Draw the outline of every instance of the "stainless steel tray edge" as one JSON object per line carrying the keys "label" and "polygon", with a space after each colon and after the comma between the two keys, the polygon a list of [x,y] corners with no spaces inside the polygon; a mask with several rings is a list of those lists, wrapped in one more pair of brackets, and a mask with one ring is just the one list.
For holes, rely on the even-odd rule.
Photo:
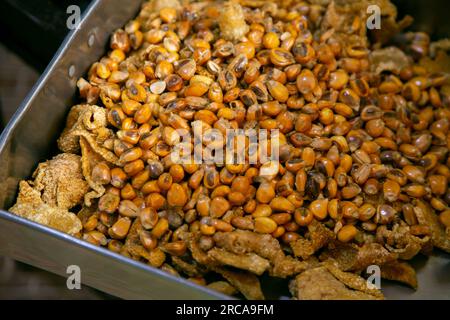
{"label": "stainless steel tray edge", "polygon": [[38,162],[49,158],[57,152],[54,144],[64,125],[69,108],[73,105],[77,79],[85,74],[90,64],[104,54],[109,35],[135,16],[141,4],[142,0],[94,0],[83,16],[79,28],[70,32],[66,38],[50,64],[12,118],[0,137],[0,209],[0,245],[0,254],[63,276],[69,276],[66,272],[69,265],[78,265],[81,270],[81,282],[85,284],[121,298],[132,299],[229,299],[229,297],[195,284],[185,279],[175,277],[153,267],[140,263],[60,232],[19,217],[6,211],[14,203],[19,180],[30,176]]}

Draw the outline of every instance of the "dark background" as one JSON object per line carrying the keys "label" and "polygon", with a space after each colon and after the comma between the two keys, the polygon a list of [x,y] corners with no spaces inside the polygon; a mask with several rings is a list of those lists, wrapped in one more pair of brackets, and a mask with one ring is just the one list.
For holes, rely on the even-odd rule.
{"label": "dark background", "polygon": [[[46,67],[69,31],[66,26],[67,15],[66,10],[69,5],[78,5],[83,12],[89,4],[90,0],[0,0],[0,131],[1,131]],[[0,299],[107,299],[112,297],[85,286],[80,290],[71,291],[66,288],[65,279],[38,269],[14,261],[6,257],[0,257]],[[409,14],[415,17],[414,29],[429,32],[434,40],[447,36],[450,29],[449,8],[449,0],[394,0],[399,9],[399,17]]]}

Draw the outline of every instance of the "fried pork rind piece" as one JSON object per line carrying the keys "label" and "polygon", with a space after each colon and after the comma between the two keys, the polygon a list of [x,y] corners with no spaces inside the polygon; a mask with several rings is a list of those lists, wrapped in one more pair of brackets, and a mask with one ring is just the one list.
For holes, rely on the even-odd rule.
{"label": "fried pork rind piece", "polygon": [[243,230],[238,230],[231,232],[218,232],[213,236],[217,247],[221,248],[239,255],[239,254],[254,253],[269,261],[271,265],[269,272],[271,276],[284,278],[301,272],[311,267],[314,263],[314,261],[299,261],[289,256],[286,256],[277,240],[270,235],[265,235]]}
{"label": "fried pork rind piece", "polygon": [[334,277],[343,283],[348,287],[355,290],[363,292],[382,299],[383,296],[380,290],[374,286],[369,284],[365,279],[354,273],[346,272],[340,270],[336,262],[331,260],[324,263],[328,271],[332,273]]}
{"label": "fried pork rind piece", "polygon": [[420,225],[428,226],[431,232],[431,240],[434,246],[443,250],[450,253],[450,231],[443,226],[439,221],[438,217],[428,205],[423,201],[418,199],[414,201],[414,212]]}
{"label": "fried pork rind piece", "polygon": [[404,52],[396,47],[388,47],[372,51],[369,55],[370,64],[372,72],[379,74],[385,71],[390,71],[396,74],[400,73],[400,70],[410,65],[409,59]]}
{"label": "fried pork rind piece", "polygon": [[84,195],[87,191],[89,187],[83,177],[81,169],[81,158],[77,155],[64,153],[56,156],[51,160],[39,164],[38,167],[33,174],[34,182],[31,183],[34,189],[41,193],[42,201],[50,206],[57,207],[64,209],[69,209],[81,203]]}
{"label": "fried pork rind piece", "polygon": [[390,252],[398,254],[398,258],[404,260],[410,260],[421,251],[422,247],[430,241],[429,237],[420,238],[416,236],[410,234],[410,229],[408,225],[404,223],[395,223],[390,231],[386,226],[382,226],[378,227],[376,236],[379,243],[385,243],[385,246]]}
{"label": "fried pork rind piece", "polygon": [[[298,275],[295,279],[290,282],[290,291],[294,298],[301,300],[375,300],[383,298],[381,294],[374,295],[357,290],[353,290],[350,286],[359,287],[361,282],[365,282],[365,280],[354,274],[342,272],[346,275],[340,275],[341,278],[345,280],[348,285],[341,281],[325,266],[321,266],[306,271]],[[355,277],[359,278],[357,281]]]}
{"label": "fried pork rind piece", "polygon": [[261,289],[259,278],[255,275],[251,273],[243,271],[231,271],[227,269],[223,268],[215,268],[215,271],[220,274],[234,287],[243,294],[246,299],[251,300],[264,300],[265,298],[263,293]]}
{"label": "fried pork rind piece", "polygon": [[191,233],[188,235],[187,244],[192,256],[194,260],[200,264],[205,266],[212,267],[217,265],[217,262],[204,251],[200,248],[198,241],[201,235],[199,232],[194,232],[196,233]]}
{"label": "fried pork rind piece", "polygon": [[231,252],[222,249],[214,248],[208,251],[208,255],[214,259],[218,262],[223,265],[231,266],[239,269],[246,270],[258,275],[262,275],[270,266],[269,261],[253,253],[241,254],[235,254]]}
{"label": "fried pork rind piece", "polygon": [[225,3],[218,22],[219,24],[221,35],[224,39],[232,41],[241,41],[246,34],[249,30],[249,26],[246,24],[245,19],[244,13],[242,7],[237,3],[233,1],[229,1]]}
{"label": "fried pork rind piece", "polygon": [[114,133],[107,126],[106,109],[93,105],[75,105],[70,111],[67,120],[66,127],[58,140],[58,147],[65,152],[72,153],[81,153],[82,171],[84,177],[92,191],[87,193],[86,189],[84,198],[86,206],[91,206],[92,199],[101,197],[105,191],[103,185],[94,182],[91,178],[92,169],[100,162],[106,162],[112,165],[121,166],[123,165],[117,156],[111,151],[103,147],[104,140],[114,137]]}
{"label": "fried pork rind piece", "polygon": [[91,206],[92,202],[92,199],[99,198],[105,193],[105,187],[101,184],[95,182],[92,178],[92,171],[95,166],[99,163],[105,161],[99,154],[95,153],[91,146],[87,142],[84,137],[80,137],[79,144],[80,142],[82,157],[82,168],[83,174],[92,191],[85,193],[84,197],[84,201],[86,206]]}
{"label": "fried pork rind piece", "polygon": [[176,256],[172,256],[171,258],[173,267],[178,271],[183,273],[190,277],[194,277],[203,275],[204,271],[198,266],[194,263],[189,263]]}
{"label": "fried pork rind piece", "polygon": [[359,18],[363,24],[366,20],[366,13],[367,5],[366,1],[354,0],[338,0],[336,1],[330,1],[323,18],[320,26],[323,33],[331,29],[334,31],[331,37],[342,43],[345,43],[350,46],[356,45],[364,47],[367,47],[368,43],[366,35],[366,28],[364,27],[359,28],[358,32],[349,32],[352,28],[352,24],[355,18]]}
{"label": "fried pork rind piece", "polygon": [[397,281],[406,284],[412,288],[417,289],[417,285],[418,286],[416,273],[413,267],[406,262],[397,261],[393,261],[385,264],[381,266],[381,277],[385,279],[390,280]]}
{"label": "fried pork rind piece", "polygon": [[364,270],[371,265],[382,265],[388,262],[395,261],[398,257],[396,253],[391,253],[380,244],[376,243],[367,243],[359,247],[355,244],[351,244],[336,242],[331,245],[321,254],[320,259],[323,261],[330,259],[334,259],[341,270],[346,271],[360,271]]}
{"label": "fried pork rind piece", "polygon": [[67,153],[80,153],[80,137],[84,137],[86,141],[96,153],[108,162],[119,166],[123,165],[115,154],[102,146],[107,139],[115,137],[112,130],[107,128],[107,118],[106,109],[98,106],[85,104],[87,105],[77,105],[73,107],[69,113],[68,118],[66,123],[66,127],[58,140],[58,147],[63,151]]}
{"label": "fried pork rind piece", "polygon": [[225,281],[215,281],[217,282],[213,282],[207,285],[207,288],[218,291],[219,292],[223,294],[231,296],[235,295],[238,291],[229,283]]}
{"label": "fried pork rind piece", "polygon": [[17,202],[14,206],[9,209],[9,211],[19,216],[61,231],[71,235],[76,235],[81,231],[82,227],[81,222],[74,213],[69,212],[67,209],[56,207],[43,202],[41,198],[41,193],[33,188],[25,181],[21,181],[19,185],[20,190]]}
{"label": "fried pork rind piece", "polygon": [[324,247],[330,242],[335,239],[335,234],[321,223],[314,220],[308,227],[308,235],[309,239],[299,239],[291,243],[291,247],[295,256],[304,259],[306,259],[313,255],[316,251]]}

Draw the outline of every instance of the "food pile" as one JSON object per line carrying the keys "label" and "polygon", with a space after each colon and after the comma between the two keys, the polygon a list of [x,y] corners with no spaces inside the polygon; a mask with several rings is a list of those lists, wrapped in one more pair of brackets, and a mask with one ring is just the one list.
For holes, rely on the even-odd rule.
{"label": "food pile", "polygon": [[[449,128],[450,115],[449,40],[432,42],[426,33],[402,31],[412,22],[409,16],[398,22],[396,8],[387,0],[361,1],[352,0],[266,1],[261,0],[180,2],[176,0],[156,0],[144,3],[137,18],[112,34],[109,53],[91,66],[86,78],[77,83],[83,103],[72,107],[58,145],[62,153],[38,166],[31,180],[21,182],[19,196],[11,212],[57,229],[126,256],[224,293],[252,299],[264,299],[259,275],[288,279],[290,292],[295,299],[383,299],[380,289],[366,284],[367,266],[380,266],[382,277],[417,287],[416,272],[407,262],[419,253],[430,254],[435,247],[450,253]],[[170,154],[180,143],[179,129],[190,131],[195,121],[205,130],[279,130],[279,160],[255,163],[177,163]],[[366,30],[367,8],[371,3],[381,8],[381,29]],[[186,143],[196,149],[195,140]]]}

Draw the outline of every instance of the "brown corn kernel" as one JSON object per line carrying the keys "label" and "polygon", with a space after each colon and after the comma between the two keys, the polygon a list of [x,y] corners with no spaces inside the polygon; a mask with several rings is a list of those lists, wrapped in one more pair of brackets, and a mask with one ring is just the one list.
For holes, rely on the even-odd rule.
{"label": "brown corn kernel", "polygon": [[352,183],[342,188],[341,193],[343,198],[345,199],[349,199],[353,198],[358,195],[361,191],[361,188],[356,184]]}
{"label": "brown corn kernel", "polygon": [[391,206],[384,204],[378,206],[377,211],[375,218],[375,222],[381,224],[387,224],[391,222],[394,218],[396,214],[397,214],[395,209]]}
{"label": "brown corn kernel", "polygon": [[270,49],[276,48],[280,45],[280,41],[277,34],[273,32],[269,32],[265,34],[262,39],[262,44],[263,44],[265,48]]}
{"label": "brown corn kernel", "polygon": [[188,80],[194,76],[196,69],[196,64],[195,60],[191,59],[187,59],[183,60],[179,60],[176,71],[179,76],[185,80]]}
{"label": "brown corn kernel", "polygon": [[358,232],[358,231],[355,226],[351,225],[344,225],[339,231],[337,235],[338,240],[342,242],[348,242],[354,239],[356,236]]}
{"label": "brown corn kernel", "polygon": [[448,186],[447,177],[442,175],[432,175],[428,177],[428,182],[430,186],[431,190],[431,192],[437,195],[442,195],[446,193]]}
{"label": "brown corn kernel", "polygon": [[269,217],[272,213],[272,209],[269,205],[265,204],[258,204],[252,214],[253,217]]}
{"label": "brown corn kernel", "polygon": [[277,81],[271,80],[269,80],[266,84],[269,91],[272,97],[280,102],[286,102],[289,96],[289,93],[286,87],[281,83]]}
{"label": "brown corn kernel", "polygon": [[122,200],[119,205],[118,210],[121,215],[132,218],[137,217],[139,214],[139,209],[132,201],[128,200]]}
{"label": "brown corn kernel", "polygon": [[299,208],[295,210],[294,215],[295,222],[300,226],[306,226],[310,224],[314,218],[314,216],[312,212],[309,209],[305,208]]}
{"label": "brown corn kernel", "polygon": [[283,197],[274,197],[270,202],[270,208],[271,206],[272,210],[282,212],[294,212],[295,208],[293,204],[290,201]]}
{"label": "brown corn kernel", "polygon": [[95,230],[83,234],[83,240],[87,241],[92,244],[99,246],[103,246],[107,245],[108,242],[106,236],[101,232]]}
{"label": "brown corn kernel", "polygon": [[395,181],[387,179],[384,183],[383,186],[383,191],[384,197],[387,201],[392,202],[396,201],[397,200],[400,193],[400,185]]}
{"label": "brown corn kernel", "polygon": [[120,197],[118,195],[111,193],[107,192],[109,193],[106,193],[100,198],[98,206],[100,211],[103,211],[109,213],[114,213],[117,209],[119,206],[120,201]]}
{"label": "brown corn kernel", "polygon": [[328,213],[328,204],[329,200],[327,199],[317,199],[319,200],[315,200],[310,204],[309,209],[312,213],[316,219],[321,220],[325,219],[327,217]]}
{"label": "brown corn kernel", "polygon": [[213,225],[217,231],[227,232],[231,232],[233,229],[232,225],[229,223],[225,221],[218,219],[214,219],[212,223],[212,227]]}
{"label": "brown corn kernel", "polygon": [[119,241],[113,239],[108,242],[108,249],[116,253],[120,253],[122,249],[123,244]]}
{"label": "brown corn kernel", "polygon": [[187,195],[185,190],[181,185],[177,183],[173,183],[167,193],[167,202],[169,206],[175,207],[177,206],[182,207],[186,204],[188,200]]}
{"label": "brown corn kernel", "polygon": [[147,230],[151,229],[157,224],[158,220],[158,215],[155,209],[150,207],[146,207],[148,208],[141,209],[139,213],[139,217],[142,225]]}
{"label": "brown corn kernel", "polygon": [[157,193],[151,193],[146,197],[145,202],[146,206],[154,208],[155,210],[159,210],[160,209],[166,205],[166,201],[164,197],[161,194]]}
{"label": "brown corn kernel", "polygon": [[154,227],[151,232],[151,235],[156,238],[159,239],[169,230],[169,224],[167,219],[162,218],[158,220],[158,221]]}
{"label": "brown corn kernel", "polygon": [[94,182],[105,185],[105,184],[109,184],[111,180],[111,174],[110,169],[107,163],[103,162],[99,162],[92,170],[91,177]]}
{"label": "brown corn kernel", "polygon": [[296,83],[298,90],[303,94],[308,94],[312,92],[316,87],[317,85],[317,81],[314,75],[311,71],[307,69],[303,69],[297,78]]}
{"label": "brown corn kernel", "polygon": [[358,208],[358,218],[362,221],[369,221],[376,213],[376,208],[372,205],[367,203]]}
{"label": "brown corn kernel", "polygon": [[131,184],[127,183],[120,191],[121,198],[125,200],[132,200],[137,197],[136,191],[134,189]]}
{"label": "brown corn kernel", "polygon": [[288,244],[295,241],[299,239],[300,237],[297,233],[293,232],[285,232],[282,236],[282,241],[286,244]]}
{"label": "brown corn kernel", "polygon": [[187,249],[186,243],[183,241],[176,241],[174,242],[166,243],[161,247],[163,251],[164,251],[169,254],[175,256],[181,256],[185,254]]}
{"label": "brown corn kernel", "polygon": [[141,159],[137,159],[137,160],[130,162],[127,163],[123,168],[124,172],[128,174],[130,176],[134,176],[139,173],[143,170],[145,166],[143,161]]}
{"label": "brown corn kernel", "polygon": [[109,234],[112,238],[117,239],[122,239],[126,237],[131,226],[131,220],[127,217],[122,217],[117,220],[117,221],[109,230]]}
{"label": "brown corn kernel", "polygon": [[87,221],[83,224],[83,231],[87,232],[95,230],[95,227],[96,229],[98,223],[98,219],[97,215],[93,214],[95,215],[90,216]]}
{"label": "brown corn kernel", "polygon": [[289,222],[291,220],[292,216],[291,214],[287,213],[278,213],[270,216],[271,219],[275,221],[277,225],[282,225]]}
{"label": "brown corn kernel", "polygon": [[239,229],[246,230],[253,230],[254,228],[254,224],[253,220],[249,217],[233,217],[231,220],[231,224],[235,227]]}
{"label": "brown corn kernel", "polygon": [[229,203],[225,198],[221,197],[216,197],[211,200],[210,207],[210,213],[211,217],[215,218],[219,218],[223,216],[230,208],[230,204]]}
{"label": "brown corn kernel", "polygon": [[165,191],[169,190],[171,186],[173,181],[172,176],[168,173],[164,173],[160,175],[158,179],[158,185],[161,190]]}
{"label": "brown corn kernel", "polygon": [[153,236],[152,236],[151,232],[142,230],[140,230],[139,233],[139,238],[142,245],[145,248],[150,251],[156,248],[158,244],[158,240]]}
{"label": "brown corn kernel", "polygon": [[214,226],[210,226],[205,224],[201,224],[200,226],[200,230],[202,234],[206,236],[210,236],[214,234],[216,231],[215,227]]}
{"label": "brown corn kernel", "polygon": [[259,217],[255,218],[255,232],[262,233],[270,233],[274,232],[277,228],[277,225],[275,221],[268,217]]}

